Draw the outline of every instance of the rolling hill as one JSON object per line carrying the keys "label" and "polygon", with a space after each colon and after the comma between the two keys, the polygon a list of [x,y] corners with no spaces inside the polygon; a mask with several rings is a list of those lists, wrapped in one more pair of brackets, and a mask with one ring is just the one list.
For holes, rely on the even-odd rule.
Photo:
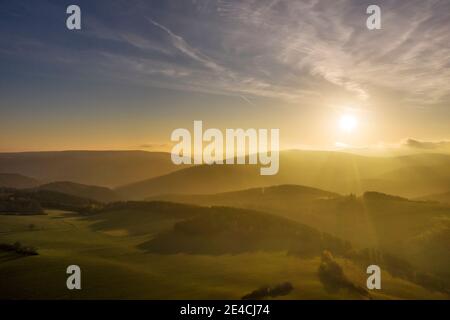
{"label": "rolling hill", "polygon": [[178,253],[205,254],[217,254],[253,252],[262,251],[289,251],[298,255],[319,256],[323,250],[330,250],[337,254],[344,254],[351,248],[348,243],[330,235],[324,234],[313,228],[275,214],[239,208],[225,207],[205,207],[161,201],[142,202],[136,201],[111,203],[83,218],[90,222],[93,230],[112,235],[131,236],[145,236],[151,239],[139,244],[139,248],[148,252],[164,254]]}
{"label": "rolling hill", "polygon": [[[348,241],[358,248],[376,248],[387,254],[393,254],[413,263],[423,269],[447,275],[447,267],[449,263],[450,251],[447,240],[450,235],[450,206],[432,202],[414,201],[405,198],[374,192],[367,192],[359,197],[353,195],[344,196],[308,187],[287,185],[259,188],[226,193],[199,195],[177,195],[153,196],[153,200],[158,199],[191,204],[202,205],[207,207],[224,205],[237,208],[257,210],[268,212],[290,219]],[[435,263],[430,264],[429,259],[432,254]]]}
{"label": "rolling hill", "polygon": [[[97,213],[84,218],[91,222],[93,230],[115,236],[138,236],[145,240],[139,244],[138,248],[152,254],[172,255],[178,253],[208,255],[241,254],[255,252],[273,252],[286,251],[290,254],[305,259],[319,256],[325,249],[338,256],[344,257],[364,266],[375,261],[385,269],[398,276],[431,288],[443,289],[442,285],[450,280],[447,268],[449,261],[450,211],[448,207],[431,206],[426,203],[410,201],[400,197],[377,193],[366,193],[362,198],[350,197],[341,197],[314,189],[296,186],[271,187],[268,193],[273,195],[272,202],[278,195],[290,193],[293,198],[303,193],[303,201],[315,205],[321,201],[337,203],[337,207],[327,206],[325,211],[313,213],[322,219],[322,226],[329,226],[334,234],[341,232],[344,224],[347,228],[344,239],[323,231],[323,227],[313,227],[304,223],[283,217],[274,210],[269,213],[241,208],[223,207],[219,206],[203,207],[165,202],[122,202],[107,205]],[[357,240],[353,235],[356,246],[347,241],[351,232],[364,239]],[[244,190],[242,194],[256,194],[257,190]],[[367,241],[371,236],[375,236],[373,242]],[[360,246],[365,240],[368,245]]]}
{"label": "rolling hill", "polygon": [[236,254],[248,252],[267,251],[288,251],[303,257],[312,257],[320,255],[323,250],[330,250],[341,255],[346,253],[350,246],[343,241],[323,234],[312,228],[291,220],[267,213],[249,210],[225,207],[205,208],[204,212],[193,217],[176,223],[170,231],[160,233],[149,241],[143,243],[138,247],[149,252],[167,254],[181,253],[218,255],[223,254]]}
{"label": "rolling hill", "polygon": [[150,201],[155,200],[159,200],[207,206],[226,206],[259,210],[270,212],[284,210],[290,211],[313,201],[321,199],[330,199],[342,196],[339,194],[305,186],[295,185],[280,185],[278,186],[273,186],[249,189],[215,194],[193,195],[187,195],[183,194],[177,195],[167,195],[153,196],[146,199]]}
{"label": "rolling hill", "polygon": [[[372,251],[355,251],[346,243],[303,224],[271,214],[250,210],[219,207],[210,208],[163,202],[119,202],[105,205],[92,215],[81,215],[55,210],[46,210],[46,215],[20,216],[0,216],[0,243],[10,244],[19,241],[22,245],[36,248],[38,255],[20,257],[10,252],[0,252],[0,271],[3,276],[0,286],[0,299],[239,299],[263,286],[275,287],[282,283],[291,283],[291,290],[283,299],[363,299],[367,296],[343,288],[334,288],[337,282],[332,279],[345,280],[344,287],[361,288],[365,286],[367,265],[375,261],[383,270],[383,290],[370,292],[370,296],[375,299],[448,299],[448,286],[432,276],[419,272],[400,259],[384,255],[372,256]],[[76,261],[83,268],[83,290],[67,290],[65,268]],[[324,248],[329,249],[334,268],[323,270]]]}
{"label": "rolling hill", "polygon": [[171,161],[169,153],[137,151],[62,151],[60,152],[34,152],[12,153],[0,153],[0,172],[7,173],[19,173],[23,175],[34,177],[42,182],[63,181],[70,181],[85,184],[112,187],[166,174],[179,169],[183,166],[176,166]]}
{"label": "rolling hill", "polygon": [[418,199],[416,200],[430,201],[434,201],[443,203],[450,204],[450,192],[443,192],[445,193],[432,194],[416,198]]}
{"label": "rolling hill", "polygon": [[142,235],[149,236],[166,230],[172,227],[174,223],[186,219],[205,213],[209,209],[197,206],[158,201],[148,202],[136,202],[131,201],[127,202],[120,202],[108,204],[89,215],[83,218],[91,223],[91,229],[111,235],[124,235],[137,236]]}
{"label": "rolling hill", "polygon": [[[366,191],[376,191],[390,193],[410,197],[426,194],[430,190],[438,190],[447,191],[450,183],[450,156],[437,154],[420,154],[396,157],[368,157],[338,152],[312,151],[282,151],[280,155],[280,169],[278,174],[273,176],[261,176],[259,172],[259,165],[200,165],[176,171],[166,175],[119,187],[117,191],[126,198],[138,199],[165,194],[211,194],[272,185],[291,184],[305,185],[343,194],[350,193],[360,194]],[[414,171],[417,167],[421,168],[420,173],[414,174],[407,174]]]}
{"label": "rolling hill", "polygon": [[0,199],[5,198],[10,198],[14,202],[18,202],[22,199],[31,203],[37,203],[41,207],[47,209],[52,209],[67,210],[77,212],[86,212],[86,209],[90,208],[94,209],[102,205],[101,203],[91,199],[79,197],[55,191],[35,189],[10,189],[0,188]]}
{"label": "rolling hill", "polygon": [[41,190],[52,191],[69,195],[75,196],[81,198],[91,199],[97,201],[106,203],[110,202],[119,201],[120,197],[112,190],[108,188],[104,187],[94,186],[64,181],[60,181],[58,182],[54,182],[42,185],[34,189]]}
{"label": "rolling hill", "polygon": [[28,188],[32,188],[37,186],[41,183],[39,181],[33,178],[14,173],[0,173],[0,187],[11,188],[21,189]]}

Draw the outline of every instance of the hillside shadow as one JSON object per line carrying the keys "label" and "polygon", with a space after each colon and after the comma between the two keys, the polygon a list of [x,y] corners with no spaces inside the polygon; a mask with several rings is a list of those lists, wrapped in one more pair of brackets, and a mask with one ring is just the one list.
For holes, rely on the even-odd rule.
{"label": "hillside shadow", "polygon": [[340,253],[344,252],[347,248],[345,242],[330,236],[326,236],[314,229],[296,222],[270,214],[260,212],[241,209],[222,207],[213,207],[206,213],[193,218],[175,223],[171,229],[157,234],[151,239],[139,245],[138,248],[150,253],[167,254],[174,254],[178,253],[215,255],[230,254],[240,254],[249,252],[266,251],[270,252],[283,251],[302,257],[308,258],[318,256],[325,249],[331,249]]}
{"label": "hillside shadow", "polygon": [[8,262],[9,261],[13,261],[19,259],[27,257],[19,254],[18,254],[10,252],[3,252],[5,253],[0,253],[0,263]]}
{"label": "hillside shadow", "polygon": [[155,201],[151,202],[127,201],[129,202],[118,202],[107,205],[101,210],[93,214],[80,217],[81,219],[90,223],[90,230],[102,232],[116,230],[124,230],[129,235],[153,235],[167,230],[173,227],[174,223],[201,214],[207,209],[200,207],[189,205],[184,205],[175,203]]}

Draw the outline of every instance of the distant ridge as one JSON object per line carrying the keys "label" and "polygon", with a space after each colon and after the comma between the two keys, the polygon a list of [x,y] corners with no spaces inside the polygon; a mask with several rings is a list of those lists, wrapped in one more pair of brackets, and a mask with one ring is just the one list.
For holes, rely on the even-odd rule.
{"label": "distant ridge", "polygon": [[339,194],[305,186],[295,185],[279,185],[273,186],[247,189],[243,190],[206,195],[185,195],[181,194],[153,196],[146,199],[151,201],[155,200],[159,200],[175,202],[188,203],[203,205],[207,204],[214,205],[226,205],[235,206],[237,202],[241,204],[247,203],[252,204],[260,202],[266,203],[270,201],[287,201],[291,202],[294,200],[303,201],[327,198],[335,198],[340,196]]}
{"label": "distant ridge", "polygon": [[387,194],[378,192],[368,191],[363,194],[363,199],[366,200],[385,201],[412,201],[406,198]]}
{"label": "distant ridge", "polygon": [[273,176],[260,176],[259,165],[201,165],[183,169],[161,176],[122,186],[116,189],[123,197],[138,200],[158,195],[171,194],[213,194],[260,187],[289,184],[305,185],[342,194],[354,193],[361,194],[367,191],[375,191],[409,197],[417,196],[432,192],[447,191],[450,184],[450,155],[434,154],[420,154],[396,157],[371,157],[339,152],[317,151],[281,151],[280,156],[280,169],[278,174]]}
{"label": "distant ridge", "polygon": [[104,187],[85,185],[71,182],[63,181],[54,182],[42,185],[34,189],[41,190],[52,191],[70,195],[82,198],[90,199],[105,203],[112,202],[120,200],[120,197],[112,190],[108,188]]}
{"label": "distant ridge", "polygon": [[34,189],[20,189],[22,190],[14,189],[0,189],[0,196],[5,196],[11,195],[16,198],[20,198],[32,201],[39,203],[42,208],[51,209],[66,210],[71,211],[78,212],[87,208],[93,207],[97,207],[102,204],[94,200],[75,196],[55,191],[44,190]]}
{"label": "distant ridge", "polygon": [[23,175],[34,177],[42,182],[61,181],[70,181],[85,184],[112,187],[126,184],[166,174],[182,168],[184,166],[177,166],[172,163],[169,153],[159,152],[133,151],[49,151],[42,152],[0,153],[0,172],[7,173],[19,173]]}
{"label": "distant ridge", "polygon": [[443,203],[450,204],[450,191],[448,192],[434,194],[423,196],[416,198],[417,200],[428,201],[434,201]]}
{"label": "distant ridge", "polygon": [[13,188],[20,189],[27,188],[31,188],[39,185],[41,183],[36,179],[19,174],[15,173],[0,173],[0,187]]}

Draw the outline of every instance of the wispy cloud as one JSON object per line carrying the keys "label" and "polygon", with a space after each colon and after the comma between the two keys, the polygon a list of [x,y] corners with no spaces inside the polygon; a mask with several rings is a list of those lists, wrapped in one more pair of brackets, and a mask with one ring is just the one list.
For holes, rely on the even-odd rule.
{"label": "wispy cloud", "polygon": [[136,146],[140,149],[145,149],[151,151],[165,151],[170,150],[171,145],[167,143],[145,143],[147,144],[142,144],[138,146]]}
{"label": "wispy cloud", "polygon": [[431,150],[444,149],[450,149],[450,141],[424,141],[413,139],[410,138],[405,141],[404,145],[407,147],[417,149]]}
{"label": "wispy cloud", "polygon": [[363,100],[369,99],[373,87],[384,87],[402,92],[406,101],[435,103],[449,94],[450,72],[450,28],[449,19],[450,5],[449,1],[408,1],[408,3],[386,2],[381,3],[383,23],[383,29],[379,31],[369,31],[365,26],[365,9],[367,5],[360,1],[344,0],[331,2],[322,0],[306,1],[243,1],[237,2],[220,0],[222,16],[238,21],[252,30],[260,29],[262,33],[270,35],[272,40],[254,35],[262,41],[270,41],[274,44],[264,52],[269,53],[282,64],[288,65],[305,76],[309,75],[318,76],[353,93]]}
{"label": "wispy cloud", "polygon": [[[111,24],[112,19],[86,16],[84,33],[80,34],[78,47],[65,48],[67,42],[47,40],[45,49],[34,50],[35,59],[51,60],[56,57],[63,63],[69,61],[78,70],[86,68],[91,72],[93,63],[99,73],[148,85],[157,85],[176,89],[235,95],[251,101],[252,96],[272,98],[301,104],[324,98],[324,93],[347,96],[364,104],[370,103],[379,91],[401,98],[395,102],[418,107],[448,102],[450,98],[450,2],[446,0],[379,1],[382,11],[382,30],[369,31],[365,26],[368,1],[350,0],[305,0],[301,1],[281,0],[197,0],[189,2],[168,0],[164,2],[172,10],[154,10],[147,1],[137,2],[136,10],[129,10],[123,17],[128,23],[119,28]],[[0,48],[6,54],[23,53],[24,46],[19,43],[12,43],[6,48]]]}
{"label": "wispy cloud", "polygon": [[278,97],[290,100],[300,99],[322,90],[322,80],[340,88],[364,102],[370,99],[372,92],[379,88],[386,88],[399,94],[405,103],[420,105],[437,103],[450,95],[450,24],[443,21],[450,11],[450,4],[446,1],[410,1],[408,5],[389,2],[382,3],[383,30],[370,32],[365,26],[366,16],[364,3],[352,0],[335,1],[332,5],[325,0],[303,1],[269,0],[253,1],[230,1],[222,0],[217,2],[217,11],[222,19],[220,25],[223,31],[219,34],[205,32],[205,37],[216,38],[223,52],[216,52],[216,61],[201,52],[201,48],[194,48],[182,37],[156,21],[149,19],[151,23],[160,28],[169,35],[174,46],[188,56],[215,72],[221,74],[221,80],[216,83],[217,89],[234,91],[233,86],[249,94]]}
{"label": "wispy cloud", "polygon": [[193,48],[180,36],[175,34],[170,30],[166,27],[147,17],[147,20],[151,23],[165,32],[170,36],[171,41],[175,48],[176,48],[186,55],[202,64],[206,67],[211,69],[216,72],[225,72],[225,69],[220,66],[214,62],[209,58],[199,52]]}

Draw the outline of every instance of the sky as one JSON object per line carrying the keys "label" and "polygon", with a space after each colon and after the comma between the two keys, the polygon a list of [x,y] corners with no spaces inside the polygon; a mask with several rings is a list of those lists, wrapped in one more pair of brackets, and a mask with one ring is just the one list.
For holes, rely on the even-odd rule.
{"label": "sky", "polygon": [[[450,1],[446,0],[294,0],[196,0],[126,1],[100,0],[94,1],[6,0],[0,2],[0,152],[49,150],[114,149],[171,150],[170,133],[177,128],[192,128],[194,120],[202,120],[205,128],[280,128],[280,144],[283,149],[300,148],[321,149],[405,146],[409,148],[427,150],[450,145]],[[367,7],[376,3],[381,9],[382,30],[370,30],[366,27]],[[81,7],[81,30],[68,30],[66,9],[72,3]],[[351,128],[344,124],[350,118]]]}

